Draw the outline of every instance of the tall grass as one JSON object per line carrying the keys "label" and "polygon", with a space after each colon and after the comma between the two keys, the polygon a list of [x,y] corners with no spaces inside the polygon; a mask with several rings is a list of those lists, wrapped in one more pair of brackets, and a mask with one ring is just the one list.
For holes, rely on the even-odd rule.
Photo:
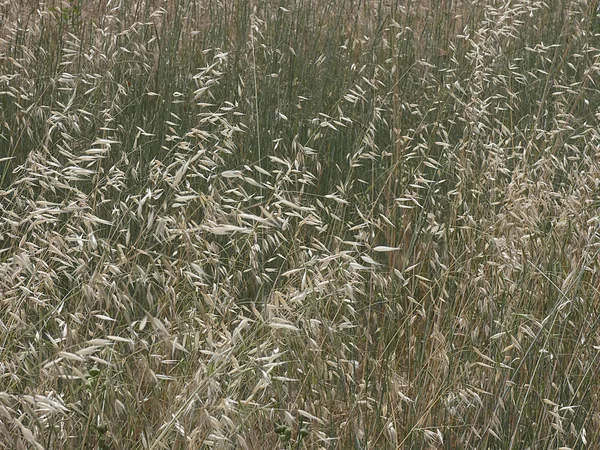
{"label": "tall grass", "polygon": [[0,448],[16,448],[419,449],[584,448],[600,441],[599,367],[600,135],[600,9],[597,1],[495,1],[253,0],[28,1],[0,3]]}

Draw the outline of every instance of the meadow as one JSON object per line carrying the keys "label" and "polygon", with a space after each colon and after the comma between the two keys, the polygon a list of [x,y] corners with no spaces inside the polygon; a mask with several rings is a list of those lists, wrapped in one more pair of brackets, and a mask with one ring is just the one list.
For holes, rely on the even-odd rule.
{"label": "meadow", "polygon": [[145,0],[0,0],[0,449],[593,449],[600,441],[600,7],[598,0]]}

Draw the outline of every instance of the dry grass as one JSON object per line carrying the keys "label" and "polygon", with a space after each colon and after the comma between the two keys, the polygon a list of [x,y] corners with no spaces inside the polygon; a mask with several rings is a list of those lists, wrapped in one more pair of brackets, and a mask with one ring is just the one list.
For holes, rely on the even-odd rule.
{"label": "dry grass", "polygon": [[587,448],[600,440],[599,365],[600,137],[600,20],[598,2],[433,2],[430,9],[405,1],[130,1],[0,1],[0,448],[229,449],[430,449]]}

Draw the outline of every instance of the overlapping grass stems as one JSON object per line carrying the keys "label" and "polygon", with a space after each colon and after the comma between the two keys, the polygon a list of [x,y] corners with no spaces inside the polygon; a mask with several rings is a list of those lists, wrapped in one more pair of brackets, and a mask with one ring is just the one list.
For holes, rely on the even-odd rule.
{"label": "overlapping grass stems", "polygon": [[283,448],[391,449],[396,448],[580,448],[600,440],[599,363],[600,136],[599,131],[600,19],[597,1],[452,1],[295,0],[40,2],[0,1],[0,448]]}

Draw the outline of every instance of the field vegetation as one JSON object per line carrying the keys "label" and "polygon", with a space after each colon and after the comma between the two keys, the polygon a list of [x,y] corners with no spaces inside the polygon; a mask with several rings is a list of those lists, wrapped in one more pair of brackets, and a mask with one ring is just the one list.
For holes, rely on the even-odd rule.
{"label": "field vegetation", "polygon": [[0,449],[583,449],[600,443],[600,12],[598,0],[102,0],[1,0],[0,5]]}

